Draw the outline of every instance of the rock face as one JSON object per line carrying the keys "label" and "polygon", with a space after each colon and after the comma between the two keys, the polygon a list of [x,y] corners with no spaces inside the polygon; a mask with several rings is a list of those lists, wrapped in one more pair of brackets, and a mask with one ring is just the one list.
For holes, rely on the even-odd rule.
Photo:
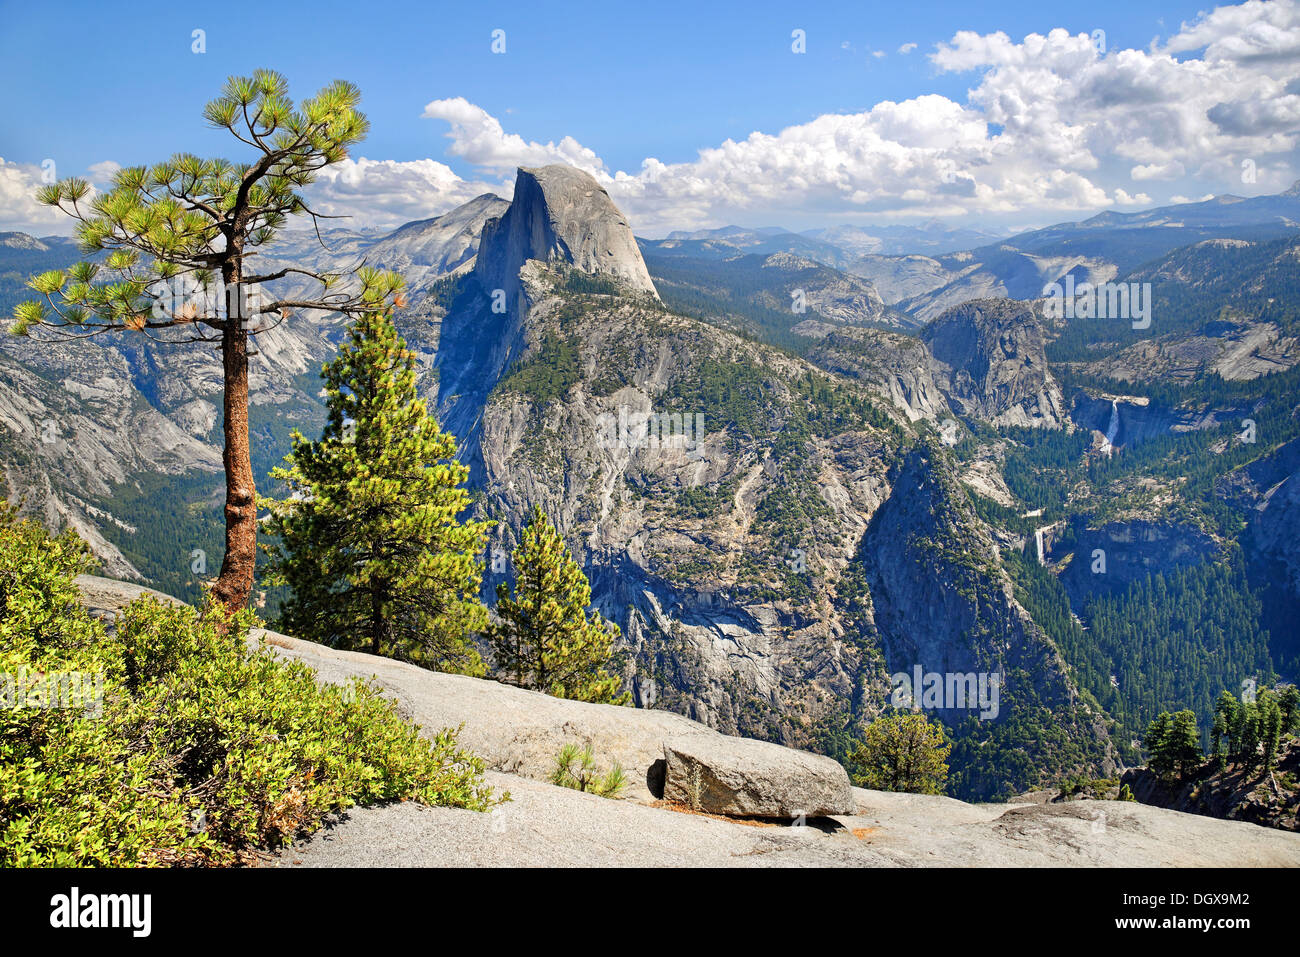
{"label": "rock face", "polygon": [[1043,327],[1030,306],[1004,298],[970,301],[947,310],[923,329],[920,335],[933,356],[935,378],[953,406],[965,416],[1002,426],[1061,427],[1065,420],[1065,407],[1059,386],[1048,370]]}
{"label": "rock face", "polygon": [[934,377],[931,357],[925,345],[914,337],[874,328],[836,328],[809,351],[808,357],[821,368],[862,382],[903,411],[909,420],[934,419],[950,414],[950,408]]}
{"label": "rock face", "polygon": [[822,826],[757,826],[598,797],[490,771],[489,784],[511,792],[511,801],[486,814],[406,802],[348,810],[331,826],[274,856],[268,863],[277,867],[844,867],[1191,867],[1300,866],[1300,836],[1244,823],[1189,815],[1131,802],[1089,801],[1045,805],[967,804],[947,797],[853,790],[856,812],[833,818]]}
{"label": "rock face", "polygon": [[[705,810],[726,815],[780,817],[853,813],[847,772],[834,760],[770,743],[723,735],[699,723],[670,712],[566,700],[488,680],[435,672],[386,658],[339,650],[259,629],[251,635],[281,656],[311,666],[322,681],[343,685],[354,677],[369,678],[398,702],[403,715],[426,729],[462,727],[460,740],[494,769],[548,782],[559,751],[568,743],[590,747],[602,769],[618,762],[629,775],[627,797],[646,801],[680,792],[686,769],[698,765],[703,769]],[[80,576],[77,583],[94,616],[111,620],[124,605],[145,595],[176,601],[145,588],[92,576]],[[665,794],[665,762],[670,793]]]}
{"label": "rock face", "polygon": [[480,196],[438,217],[407,223],[365,249],[364,255],[369,264],[403,273],[409,285],[418,287],[424,282],[469,266],[477,252],[482,229],[487,221],[504,215],[510,203],[491,193]]}
{"label": "rock face", "polygon": [[[270,858],[272,866],[585,866],[1272,866],[1300,866],[1300,835],[1125,802],[1081,801],[1064,805],[968,804],[951,798],[849,789],[832,760],[760,742],[725,737],[678,715],[555,699],[489,681],[430,672],[398,661],[332,649],[273,633],[254,634],[278,655],[312,666],[324,682],[371,678],[428,735],[463,722],[458,740],[487,759],[489,784],[512,798],[488,814],[402,802],[350,810],[321,832]],[[673,788],[675,757],[700,764],[764,807],[780,806],[787,822],[819,801],[832,818],[821,826],[756,826],[680,813],[653,804],[662,792],[638,786],[638,774],[667,759],[667,786]],[[591,743],[599,759],[627,758],[632,787],[625,800],[611,800],[544,783],[559,743]],[[127,583],[82,575],[77,582],[93,614],[111,621],[125,604],[143,595],[175,600]],[[775,802],[759,790],[786,796]]]}
{"label": "rock face", "polygon": [[[830,268],[806,258],[783,252],[766,257],[759,266],[760,272],[775,277],[783,289],[783,295],[779,298],[769,292],[765,294],[765,303],[775,309],[790,309],[794,290],[802,291],[805,306],[833,324],[851,324],[865,322],[885,321],[885,307],[880,295],[871,282]],[[802,328],[801,323],[794,326],[793,331],[800,334],[816,334]]]}
{"label": "rock face", "polygon": [[1124,773],[1120,783],[1129,785],[1136,799],[1142,803],[1183,812],[1238,821],[1300,833],[1300,788],[1295,785],[1300,767],[1300,738],[1282,741],[1271,773],[1262,773],[1258,767],[1248,772],[1233,764],[1218,770],[1208,763],[1186,777],[1172,782],[1162,779],[1147,767],[1133,768]]}
{"label": "rock face", "polygon": [[1145,580],[1149,575],[1166,574],[1214,559],[1220,552],[1213,539],[1195,525],[1133,520],[1109,523],[1097,529],[1087,528],[1081,531],[1068,552],[1054,548],[1049,556],[1053,562],[1063,561],[1068,553],[1074,556],[1060,578],[1075,608],[1079,608],[1093,595],[1122,593],[1131,584]]}
{"label": "rock face", "polygon": [[843,767],[832,759],[753,740],[697,735],[666,741],[664,747],[666,766],[664,798],[702,811],[738,817],[798,818],[850,814],[855,810],[849,779]]}
{"label": "rock face", "polygon": [[475,273],[484,290],[504,289],[510,299],[519,288],[519,272],[528,260],[567,262],[583,272],[614,277],[632,292],[657,296],[629,224],[605,191],[589,174],[568,166],[555,165],[537,168],[520,168],[517,172],[514,196],[509,209],[498,219],[488,220],[483,230]]}

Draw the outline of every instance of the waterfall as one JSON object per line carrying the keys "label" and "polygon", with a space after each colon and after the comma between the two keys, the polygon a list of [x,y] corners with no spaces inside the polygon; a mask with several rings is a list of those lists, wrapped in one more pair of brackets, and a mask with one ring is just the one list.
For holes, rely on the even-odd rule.
{"label": "waterfall", "polygon": [[1104,449],[1108,456],[1111,453],[1114,441],[1117,435],[1119,427],[1118,399],[1112,399],[1112,410],[1110,419],[1105,436],[1104,445]]}

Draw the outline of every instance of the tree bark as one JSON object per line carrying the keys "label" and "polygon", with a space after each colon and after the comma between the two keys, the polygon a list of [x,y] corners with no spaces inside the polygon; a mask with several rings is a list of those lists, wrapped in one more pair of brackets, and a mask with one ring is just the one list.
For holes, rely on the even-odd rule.
{"label": "tree bark", "polygon": [[[254,581],[257,524],[255,484],[250,454],[248,409],[249,405],[248,336],[238,315],[227,318],[222,335],[224,434],[223,460],[226,479],[225,515],[225,551],[221,571],[213,590],[213,596],[232,613],[241,610],[249,600]],[[237,277],[235,288],[238,296]]]}

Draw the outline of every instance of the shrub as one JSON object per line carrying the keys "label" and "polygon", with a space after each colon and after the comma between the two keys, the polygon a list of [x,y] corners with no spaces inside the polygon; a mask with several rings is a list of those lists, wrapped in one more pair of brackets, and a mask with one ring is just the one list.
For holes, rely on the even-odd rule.
{"label": "shrub", "polygon": [[576,744],[565,744],[556,758],[556,765],[551,778],[553,784],[609,798],[617,798],[626,784],[626,776],[621,764],[615,762],[611,769],[603,775],[598,775],[595,770],[595,757],[590,747],[579,748]]}
{"label": "shrub", "polygon": [[400,798],[485,811],[495,800],[482,779],[483,761],[458,748],[454,731],[444,730],[428,741],[398,716],[392,703],[367,684],[319,685],[312,670],[247,642],[251,613],[226,619],[218,610],[202,618],[194,609],[143,598],[126,608],[113,629],[86,614],[72,578],[87,566],[87,548],[70,534],[52,540],[37,526],[16,520],[0,515],[0,667],[7,696],[32,691],[50,675],[92,675],[98,693],[93,709],[9,707],[0,708],[0,866],[107,866],[240,863],[258,848],[275,847],[316,828],[327,814],[355,805]]}

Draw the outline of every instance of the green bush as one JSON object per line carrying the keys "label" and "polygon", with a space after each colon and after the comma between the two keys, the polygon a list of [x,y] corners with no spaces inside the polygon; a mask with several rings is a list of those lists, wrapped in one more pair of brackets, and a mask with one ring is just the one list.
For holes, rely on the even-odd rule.
{"label": "green bush", "polygon": [[92,708],[0,707],[0,866],[224,865],[245,861],[256,849],[274,847],[316,828],[327,814],[357,804],[402,799],[485,811],[496,802],[482,778],[483,762],[457,747],[454,731],[444,730],[429,741],[398,716],[392,703],[367,684],[318,685],[313,670],[247,643],[252,614],[222,621],[189,608],[142,598],[125,609],[113,630],[86,614],[72,578],[87,567],[87,548],[71,534],[52,539],[34,524],[14,521],[8,513],[0,517],[0,673],[11,705],[19,693],[31,693],[52,674],[94,676],[84,686],[99,690]]}
{"label": "green bush", "polygon": [[574,743],[564,745],[556,757],[551,780],[553,784],[608,798],[618,798],[626,785],[626,775],[621,765],[617,762],[603,775],[597,774],[595,758],[590,746],[581,748]]}

